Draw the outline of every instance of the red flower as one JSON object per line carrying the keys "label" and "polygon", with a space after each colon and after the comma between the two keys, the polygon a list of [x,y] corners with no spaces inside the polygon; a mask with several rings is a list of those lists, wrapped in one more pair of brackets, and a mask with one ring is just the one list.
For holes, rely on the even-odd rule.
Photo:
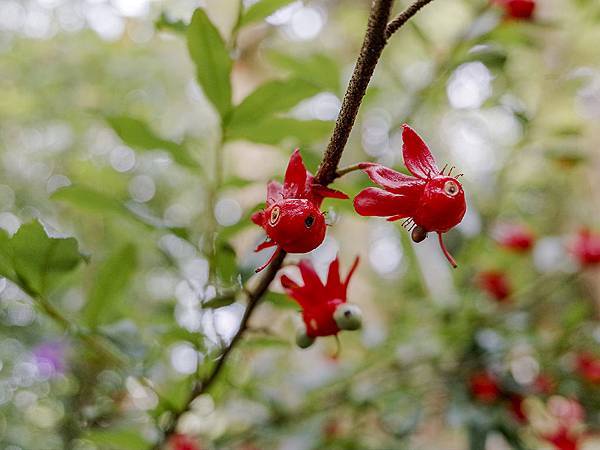
{"label": "red flower", "polygon": [[552,393],[555,387],[555,383],[553,379],[548,375],[544,374],[540,374],[534,382],[532,387],[535,394],[544,394],[548,395],[548,394]]}
{"label": "red flower", "polygon": [[456,178],[447,175],[439,170],[429,149],[415,131],[405,124],[403,128],[403,156],[405,165],[414,177],[403,174],[378,164],[370,163],[363,163],[359,166],[373,181],[385,189],[367,188],[360,192],[354,200],[355,209],[362,216],[387,216],[390,222],[403,218],[411,218],[414,223],[412,237],[415,242],[419,242],[426,238],[428,232],[437,232],[440,245],[445,255],[452,265],[456,268],[456,262],[446,249],[441,235],[460,223],[466,211],[466,204],[462,187]]}
{"label": "red flower", "polygon": [[169,448],[172,450],[201,450],[201,448],[196,441],[189,437],[185,435],[181,434],[174,434],[169,440]]}
{"label": "red flower", "polygon": [[495,231],[495,237],[500,246],[516,252],[528,252],[532,247],[535,239],[534,235],[529,228],[521,224],[506,223],[498,226]]}
{"label": "red flower", "polygon": [[510,297],[512,290],[510,283],[504,272],[493,270],[485,271],[479,274],[478,279],[478,283],[481,289],[484,291],[494,299],[499,302],[504,302]]}
{"label": "red flower", "polygon": [[577,358],[577,369],[579,373],[583,378],[591,383],[596,384],[600,384],[600,358],[595,357],[593,354],[585,352],[578,355]]}
{"label": "red flower", "polygon": [[470,392],[474,398],[483,403],[492,403],[499,399],[501,392],[499,385],[495,377],[487,371],[482,371],[472,375],[469,380]]}
{"label": "red flower", "polygon": [[318,247],[324,240],[326,227],[324,215],[319,208],[325,197],[339,198],[344,199],[348,198],[345,194],[314,183],[314,177],[306,169],[298,149],[296,149],[291,156],[286,172],[283,186],[275,181],[270,181],[267,186],[267,195],[266,208],[252,215],[252,221],[263,228],[267,235],[267,240],[258,246],[255,251],[274,246],[279,247],[266,264],[256,270],[258,272],[266,267],[274,258],[280,249],[293,253],[306,253]]}
{"label": "red flower", "polygon": [[531,20],[533,17],[536,5],[536,0],[495,0],[495,3],[503,8],[507,17],[518,20]]}
{"label": "red flower", "polygon": [[570,250],[581,266],[592,266],[600,263],[600,234],[594,233],[587,229],[581,229],[573,241],[570,246]]}
{"label": "red flower", "polygon": [[525,399],[522,395],[518,394],[514,394],[509,397],[509,408],[516,420],[520,423],[527,423],[527,416],[523,407],[523,403]]}
{"label": "red flower", "polygon": [[557,450],[578,450],[580,447],[580,442],[583,434],[580,426],[584,418],[584,411],[581,405],[577,400],[558,397],[554,397],[549,400],[548,407],[548,412],[556,419],[557,423],[552,432],[542,435],[542,438],[554,445]]}
{"label": "red flower", "polygon": [[340,278],[338,257],[329,266],[327,281],[324,285],[308,260],[303,260],[298,264],[304,284],[300,286],[285,275],[281,275],[281,283],[288,295],[298,302],[301,307],[305,329],[299,331],[297,338],[298,345],[304,348],[310,346],[316,337],[334,335],[344,329],[351,330],[359,328],[361,323],[360,316],[360,311],[357,306],[346,303],[348,284],[360,260],[357,256],[344,282]]}

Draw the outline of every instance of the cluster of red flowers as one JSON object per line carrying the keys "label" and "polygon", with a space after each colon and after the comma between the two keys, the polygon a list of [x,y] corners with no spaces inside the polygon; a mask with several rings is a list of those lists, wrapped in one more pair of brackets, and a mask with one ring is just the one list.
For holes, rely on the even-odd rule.
{"label": "cluster of red flowers", "polygon": [[[445,175],[438,167],[427,145],[408,125],[403,125],[403,157],[405,165],[413,177],[375,163],[362,163],[358,166],[376,183],[383,188],[365,188],[354,200],[354,207],[358,214],[365,216],[382,216],[391,221],[406,219],[404,224],[410,227],[415,243],[424,240],[429,232],[437,233],[443,253],[455,268],[457,263],[444,246],[442,235],[461,222],[466,210],[464,192],[457,176],[451,177],[452,168]],[[271,257],[257,272],[265,268],[281,250],[293,253],[306,253],[312,251],[323,242],[326,232],[326,221],[320,207],[324,198],[348,199],[345,194],[316,183],[313,175],[306,170],[299,151],[295,150],[290,159],[285,175],[283,185],[275,181],[268,182],[266,208],[252,215],[253,222],[262,227],[267,235],[266,240],[257,247],[256,251],[271,247],[277,247]],[[317,336],[333,335],[344,329],[355,329],[360,327],[360,310],[354,305],[347,304],[346,299],[347,284],[357,264],[357,259],[344,283],[340,280],[338,259],[330,265],[327,283],[323,284],[308,261],[304,260],[298,264],[305,285],[299,285],[286,276],[282,276],[281,281],[286,292],[298,302],[303,310],[305,329],[299,331],[297,342],[302,347],[309,346]]]}

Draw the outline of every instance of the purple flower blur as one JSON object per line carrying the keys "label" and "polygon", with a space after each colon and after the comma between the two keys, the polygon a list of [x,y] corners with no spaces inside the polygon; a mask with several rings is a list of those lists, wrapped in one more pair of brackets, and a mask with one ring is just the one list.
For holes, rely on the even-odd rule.
{"label": "purple flower blur", "polygon": [[38,369],[40,376],[47,378],[51,378],[65,373],[66,367],[66,356],[67,346],[65,342],[59,341],[48,341],[40,344],[33,348],[32,352],[34,361]]}

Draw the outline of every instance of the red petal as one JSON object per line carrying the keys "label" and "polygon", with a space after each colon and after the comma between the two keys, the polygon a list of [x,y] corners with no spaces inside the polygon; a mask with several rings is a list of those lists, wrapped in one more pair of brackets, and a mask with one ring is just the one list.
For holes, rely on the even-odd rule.
{"label": "red petal", "polygon": [[432,155],[428,147],[415,131],[404,123],[402,136],[403,140],[403,156],[404,162],[408,170],[414,175],[423,179],[429,179],[439,174],[440,172]]}
{"label": "red petal", "polygon": [[361,163],[360,167],[370,178],[373,182],[381,186],[387,190],[394,193],[406,195],[420,196],[426,183],[421,179],[406,175],[381,165],[373,163]]}
{"label": "red petal", "polygon": [[[291,291],[299,288],[299,285],[285,274],[280,277],[280,281],[283,287],[286,291]],[[292,292],[288,292],[289,295]]]}
{"label": "red petal", "polygon": [[391,216],[397,216],[399,215],[408,217],[414,215],[415,206],[415,202],[412,198],[397,194],[390,193],[381,189],[371,187],[363,190],[354,198],[354,207],[358,214],[365,216],[380,216],[384,217]]}
{"label": "red petal", "polygon": [[287,198],[300,198],[305,194],[306,186],[307,172],[298,148],[291,155],[285,175],[283,187],[283,195]]}
{"label": "red petal", "polygon": [[254,223],[262,227],[264,224],[264,211],[260,210],[262,211],[258,211],[252,214],[251,219]]}
{"label": "red petal", "polygon": [[357,256],[354,261],[354,262],[349,271],[344,282],[344,289],[346,290],[347,287],[358,265],[360,260],[359,256]]}
{"label": "red petal", "polygon": [[305,285],[309,289],[323,289],[324,287],[318,275],[309,260],[302,259],[298,265]]}
{"label": "red petal", "polygon": [[326,286],[325,285],[326,290],[335,290],[334,295],[336,295],[338,290],[341,285],[341,282],[339,272],[339,260],[337,256],[330,264],[328,271],[328,276]]}
{"label": "red petal", "polygon": [[346,199],[350,198],[342,192],[317,184],[312,184],[311,189],[313,194],[323,198],[329,198]]}
{"label": "red petal", "polygon": [[270,181],[267,185],[267,199],[266,203],[269,205],[283,198],[283,194],[282,192],[283,188],[280,182],[274,181]]}

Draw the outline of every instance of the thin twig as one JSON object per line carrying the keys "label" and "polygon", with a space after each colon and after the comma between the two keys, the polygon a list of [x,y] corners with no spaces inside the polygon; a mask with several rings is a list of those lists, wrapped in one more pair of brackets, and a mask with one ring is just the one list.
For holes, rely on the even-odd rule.
{"label": "thin twig", "polygon": [[339,178],[349,173],[360,170],[360,165],[363,163],[358,163],[347,166],[341,168],[336,171],[336,178]]}
{"label": "thin twig", "polygon": [[[361,103],[378,61],[389,37],[421,8],[432,0],[418,0],[388,25],[393,0],[374,0],[361,50],[344,98],[333,132],[315,179],[317,183],[326,186],[339,176],[354,170],[358,170],[358,166],[349,166],[338,171],[337,168],[357,115]],[[196,397],[208,391],[221,372],[232,351],[247,330],[249,320],[283,263],[286,254],[282,250],[268,268],[254,289],[244,289],[248,299],[248,304],[237,332],[221,354],[210,373],[200,382],[195,385],[183,408],[179,411],[175,412],[170,424],[164,431],[163,439],[154,447],[158,449],[175,431],[178,419],[189,410],[192,402]],[[398,22],[388,36],[389,27],[397,21]]]}
{"label": "thin twig", "polygon": [[417,0],[390,22],[387,26],[385,30],[385,39],[387,40],[400,28],[412,17],[422,8],[434,0]]}

